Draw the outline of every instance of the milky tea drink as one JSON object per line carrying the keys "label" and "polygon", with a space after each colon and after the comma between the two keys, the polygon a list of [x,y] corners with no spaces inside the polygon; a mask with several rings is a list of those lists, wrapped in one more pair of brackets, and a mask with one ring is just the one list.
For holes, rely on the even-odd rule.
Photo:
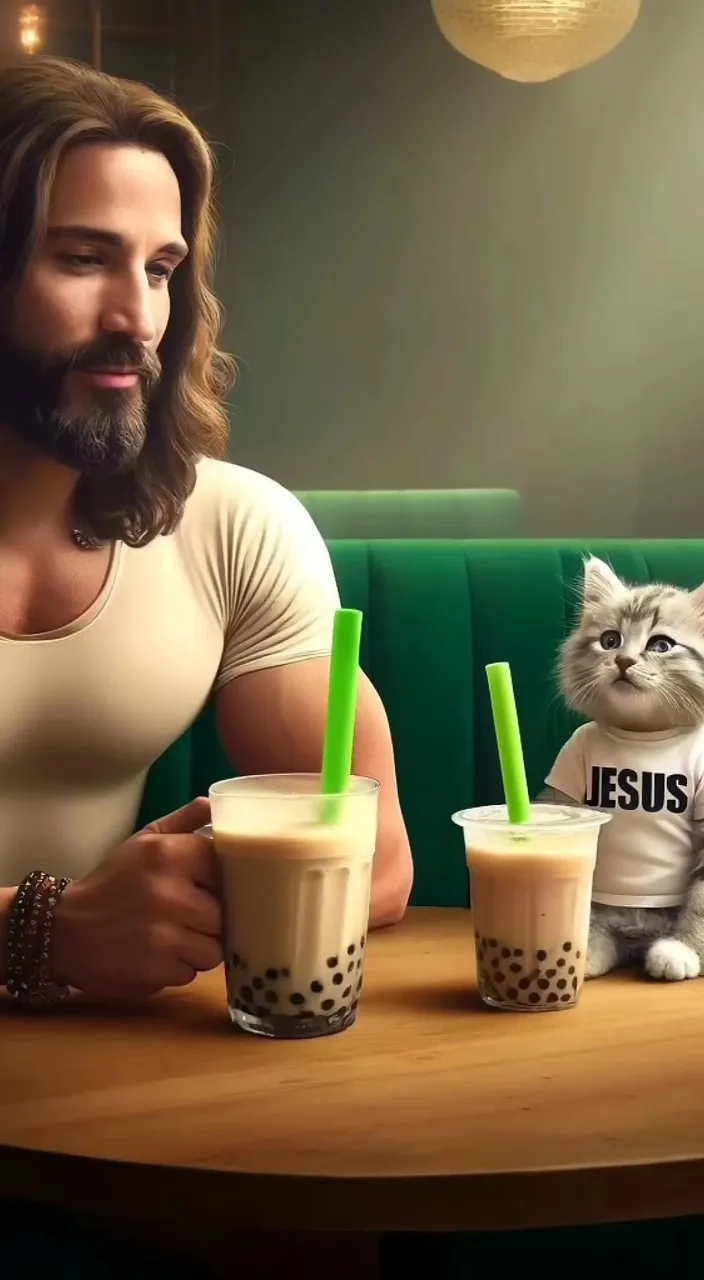
{"label": "milky tea drink", "polygon": [[610,816],[590,809],[535,804],[531,808],[531,822],[519,827],[509,826],[505,805],[462,811],[452,817],[463,829],[470,880],[479,991],[484,1003],[503,1010],[540,1011],[567,1009],[577,1004],[584,979],[592,889],[599,830]]}
{"label": "milky tea drink", "polygon": [[214,785],[210,794],[214,843],[221,891],[227,995],[231,1018],[241,1029],[275,1038],[310,1038],[342,1031],[355,1022],[362,992],[372,870],[377,828],[378,784],[370,779],[352,778],[349,791],[321,823],[320,779],[315,775],[290,775],[232,780]]}

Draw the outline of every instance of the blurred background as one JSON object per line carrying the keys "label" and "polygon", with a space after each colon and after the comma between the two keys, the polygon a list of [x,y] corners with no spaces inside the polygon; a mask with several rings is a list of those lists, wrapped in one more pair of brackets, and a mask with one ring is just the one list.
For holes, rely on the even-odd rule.
{"label": "blurred background", "polygon": [[224,234],[217,289],[228,313],[224,344],[240,359],[240,379],[231,401],[232,458],[271,474],[291,488],[516,488],[523,497],[526,531],[537,536],[703,536],[704,151],[699,132],[704,113],[704,3],[700,0],[647,0],[629,38],[605,60],[551,83],[525,86],[504,81],[459,56],[440,35],[427,0],[62,0],[31,7],[1,0],[0,56],[16,58],[22,38],[148,83],[177,99],[217,145]]}

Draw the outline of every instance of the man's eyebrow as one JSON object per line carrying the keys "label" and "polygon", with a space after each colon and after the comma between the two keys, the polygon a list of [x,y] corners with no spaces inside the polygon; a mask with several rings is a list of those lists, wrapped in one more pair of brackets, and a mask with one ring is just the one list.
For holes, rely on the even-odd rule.
{"label": "man's eyebrow", "polygon": [[[47,237],[53,240],[64,239],[80,239],[112,248],[124,248],[124,238],[117,233],[99,228],[81,224],[66,224],[59,226],[49,227],[47,231]],[[188,247],[183,240],[175,240],[161,246],[153,256],[166,256],[178,259],[184,259],[188,252]]]}

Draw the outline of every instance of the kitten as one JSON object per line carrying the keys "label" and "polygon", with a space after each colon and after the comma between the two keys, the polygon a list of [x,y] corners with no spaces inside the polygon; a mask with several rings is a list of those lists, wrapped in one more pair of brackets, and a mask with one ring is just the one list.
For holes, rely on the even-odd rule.
{"label": "kitten", "polygon": [[613,815],[600,834],[589,941],[587,977],[597,977],[618,966],[642,962],[649,977],[675,982],[704,973],[704,585],[692,592],[661,585],[629,587],[599,558],[585,560],[581,615],[577,627],[562,647],[559,664],[560,685],[567,704],[591,722],[581,726],[558,755],[540,799],[563,804],[587,804]]}

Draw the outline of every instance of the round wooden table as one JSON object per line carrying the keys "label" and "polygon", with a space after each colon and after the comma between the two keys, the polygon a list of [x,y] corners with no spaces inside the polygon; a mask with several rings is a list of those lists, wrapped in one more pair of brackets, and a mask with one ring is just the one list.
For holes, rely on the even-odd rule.
{"label": "round wooden table", "polygon": [[510,1014],[485,1010],[477,1000],[469,911],[416,909],[400,927],[370,937],[364,998],[356,1027],[332,1038],[298,1043],[270,1042],[233,1031],[227,1018],[221,972],[202,977],[189,989],[169,993],[140,1008],[104,1010],[78,1001],[48,1016],[20,1014],[0,999],[0,1196],[19,1196],[84,1210],[135,1214],[148,1205],[150,1214],[250,1229],[366,1231],[483,1229],[579,1224],[704,1212],[704,983],[658,985],[620,974],[587,985],[578,1008],[553,1014]]}

